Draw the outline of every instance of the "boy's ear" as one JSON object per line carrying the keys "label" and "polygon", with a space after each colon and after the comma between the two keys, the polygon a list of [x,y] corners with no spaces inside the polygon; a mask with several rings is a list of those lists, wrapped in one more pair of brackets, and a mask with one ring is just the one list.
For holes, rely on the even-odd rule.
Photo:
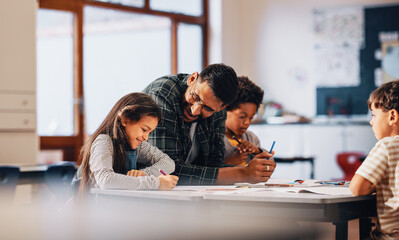
{"label": "boy's ear", "polygon": [[394,110],[390,110],[389,113],[389,119],[390,117],[389,121],[390,123],[395,124],[399,123],[399,114],[397,110],[393,109]]}

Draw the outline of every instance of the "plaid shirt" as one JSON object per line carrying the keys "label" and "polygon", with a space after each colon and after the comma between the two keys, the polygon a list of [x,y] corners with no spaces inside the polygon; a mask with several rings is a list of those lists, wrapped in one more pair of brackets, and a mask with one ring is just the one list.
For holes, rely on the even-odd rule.
{"label": "plaid shirt", "polygon": [[161,108],[162,117],[156,129],[151,133],[148,141],[170,156],[175,161],[176,165],[175,175],[179,176],[179,184],[196,185],[208,185],[215,184],[219,171],[219,167],[223,167],[224,151],[224,142],[226,111],[224,110],[215,113],[211,116],[198,122],[195,134],[200,144],[200,151],[198,157],[190,164],[185,162],[192,144],[189,134],[191,125],[183,120],[182,104],[187,85],[188,74],[179,74],[162,77],[156,80],[144,89],[144,92],[150,95]]}

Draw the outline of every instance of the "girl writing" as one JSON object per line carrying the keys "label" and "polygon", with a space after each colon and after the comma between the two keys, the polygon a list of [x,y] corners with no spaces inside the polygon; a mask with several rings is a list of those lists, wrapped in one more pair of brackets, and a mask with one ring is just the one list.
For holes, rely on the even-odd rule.
{"label": "girl writing", "polygon": [[[86,195],[90,187],[96,187],[108,189],[147,189],[170,190],[176,186],[178,177],[171,175],[161,175],[160,169],[167,174],[174,172],[175,166],[174,161],[167,155],[157,148],[149,144],[147,141],[149,133],[155,129],[160,118],[160,109],[152,99],[148,95],[141,93],[132,93],[123,97],[116,103],[100,126],[88,140],[86,144],[82,147],[81,153],[79,157],[82,163],[77,173],[76,178],[80,182],[78,194],[81,198]],[[138,164],[145,167],[139,170],[137,168]]]}

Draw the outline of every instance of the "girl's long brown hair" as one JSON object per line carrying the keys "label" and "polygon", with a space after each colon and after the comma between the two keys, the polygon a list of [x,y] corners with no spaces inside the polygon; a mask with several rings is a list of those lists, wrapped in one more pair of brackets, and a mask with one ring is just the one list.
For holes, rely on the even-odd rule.
{"label": "girl's long brown hair", "polygon": [[85,198],[89,189],[91,174],[89,163],[91,146],[95,139],[101,134],[106,134],[112,139],[113,149],[113,168],[115,172],[120,173],[126,171],[125,160],[125,148],[129,146],[128,139],[121,121],[123,117],[131,122],[138,122],[142,117],[151,116],[160,119],[161,116],[160,109],[152,99],[150,96],[143,93],[130,93],[121,98],[113,107],[98,129],[91,135],[80,151],[79,159],[82,165],[82,174],[78,194],[79,199]]}

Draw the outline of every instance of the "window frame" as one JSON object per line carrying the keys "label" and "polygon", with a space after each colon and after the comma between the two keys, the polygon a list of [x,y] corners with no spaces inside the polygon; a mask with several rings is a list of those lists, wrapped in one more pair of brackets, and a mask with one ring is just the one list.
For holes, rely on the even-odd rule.
{"label": "window frame", "polygon": [[208,66],[208,39],[209,11],[208,0],[202,0],[203,12],[201,16],[192,16],[155,10],[150,9],[150,0],[146,0],[143,8],[89,0],[38,0],[40,10],[41,9],[57,10],[71,12],[74,16],[74,21],[73,26],[74,32],[73,36],[74,52],[73,74],[74,88],[74,129],[75,135],[71,136],[40,136],[40,150],[61,149],[63,152],[63,161],[77,161],[81,148],[87,137],[84,126],[85,116],[84,108],[83,71],[83,38],[84,6],[98,7],[106,9],[118,10],[127,12],[166,17],[171,20],[171,74],[178,74],[178,23],[184,23],[198,25],[202,30],[202,63],[203,67]]}

